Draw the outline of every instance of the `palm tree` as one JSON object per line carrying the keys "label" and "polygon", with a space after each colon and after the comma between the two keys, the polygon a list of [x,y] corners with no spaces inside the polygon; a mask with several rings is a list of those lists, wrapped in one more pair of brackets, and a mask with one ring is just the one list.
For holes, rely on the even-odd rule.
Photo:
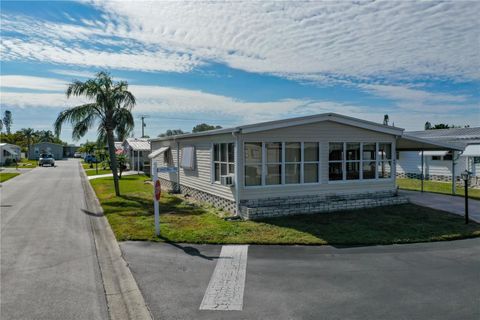
{"label": "palm tree", "polygon": [[38,137],[40,142],[54,142],[55,140],[55,136],[51,130],[43,130],[38,132]]}
{"label": "palm tree", "polygon": [[99,137],[105,136],[111,161],[111,169],[113,176],[116,196],[120,196],[116,156],[115,154],[114,135],[121,136],[132,131],[134,126],[134,120],[130,110],[135,106],[136,101],[134,95],[128,89],[128,85],[126,81],[114,82],[108,73],[104,72],[98,72],[94,78],[83,82],[77,80],[69,85],[66,92],[67,98],[74,96],[83,96],[93,101],[88,103],[67,109],[61,112],[58,116],[54,125],[57,136],[60,134],[62,126],[66,121],[73,125],[72,139],[77,140],[84,136],[91,127],[98,123],[97,133]]}
{"label": "palm tree", "polygon": [[34,129],[30,128],[24,128],[22,129],[21,130],[21,134],[26,138],[27,142],[27,147],[28,157],[30,157],[30,147],[32,142],[32,138],[35,136],[35,132]]}

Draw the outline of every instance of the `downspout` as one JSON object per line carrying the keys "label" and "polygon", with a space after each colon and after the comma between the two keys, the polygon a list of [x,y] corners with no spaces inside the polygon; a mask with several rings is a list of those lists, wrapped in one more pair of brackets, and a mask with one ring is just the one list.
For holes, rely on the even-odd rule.
{"label": "downspout", "polygon": [[239,137],[241,133],[239,129],[238,131],[233,131],[232,134],[235,140],[234,158],[235,162],[234,164],[235,172],[235,180],[234,184],[235,192],[235,212],[236,216],[241,216],[240,209],[240,168],[239,164],[240,156],[240,144]]}
{"label": "downspout", "polygon": [[180,144],[174,137],[174,142],[176,142],[177,146],[177,189],[177,193],[181,193],[180,180],[180,150],[179,148]]}

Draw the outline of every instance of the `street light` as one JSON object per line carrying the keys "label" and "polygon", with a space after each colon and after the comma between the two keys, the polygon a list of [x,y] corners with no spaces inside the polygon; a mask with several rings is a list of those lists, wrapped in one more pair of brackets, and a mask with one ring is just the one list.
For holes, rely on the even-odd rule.
{"label": "street light", "polygon": [[468,186],[470,177],[472,173],[471,171],[465,170],[465,171],[461,173],[461,177],[464,181],[465,189],[465,222],[467,225],[469,220],[468,205]]}

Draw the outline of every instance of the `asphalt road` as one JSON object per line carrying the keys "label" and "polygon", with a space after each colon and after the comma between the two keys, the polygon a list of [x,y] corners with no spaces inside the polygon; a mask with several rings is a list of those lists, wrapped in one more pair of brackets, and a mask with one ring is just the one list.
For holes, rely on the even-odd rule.
{"label": "asphalt road", "polygon": [[303,319],[451,319],[480,320],[480,238],[458,241],[403,245],[348,248],[293,246],[249,246],[248,259],[242,311],[220,311],[198,310],[219,257],[221,246],[209,245],[177,245],[142,242],[121,242],[121,248],[148,305],[156,319]]}
{"label": "asphalt road", "polygon": [[1,319],[108,319],[104,292],[88,215],[84,213],[85,201],[77,159],[67,161],[57,161],[57,168],[37,168],[4,183],[1,188]]}

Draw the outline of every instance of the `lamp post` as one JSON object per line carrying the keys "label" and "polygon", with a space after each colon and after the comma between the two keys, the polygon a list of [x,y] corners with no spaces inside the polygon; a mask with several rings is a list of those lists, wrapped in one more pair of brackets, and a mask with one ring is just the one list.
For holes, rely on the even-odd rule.
{"label": "lamp post", "polygon": [[468,189],[469,179],[471,174],[472,173],[467,170],[465,170],[465,171],[461,173],[461,177],[464,181],[465,195],[465,224],[468,224],[469,219],[468,204]]}

